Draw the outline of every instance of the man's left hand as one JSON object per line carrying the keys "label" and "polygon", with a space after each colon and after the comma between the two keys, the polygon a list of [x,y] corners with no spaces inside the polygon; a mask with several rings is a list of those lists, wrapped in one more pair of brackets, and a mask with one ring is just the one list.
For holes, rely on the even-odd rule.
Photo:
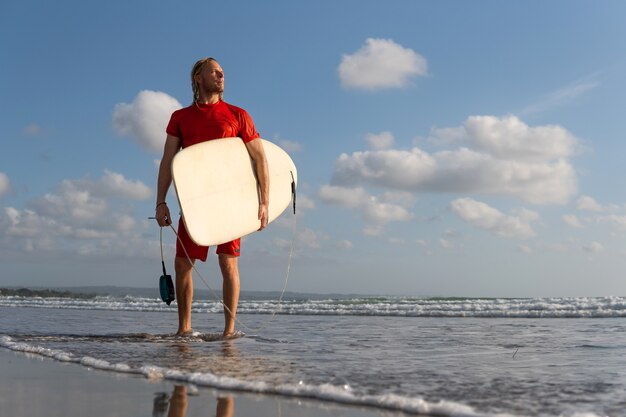
{"label": "man's left hand", "polygon": [[258,217],[260,221],[260,228],[257,230],[259,231],[263,230],[267,225],[268,221],[268,204],[259,204]]}

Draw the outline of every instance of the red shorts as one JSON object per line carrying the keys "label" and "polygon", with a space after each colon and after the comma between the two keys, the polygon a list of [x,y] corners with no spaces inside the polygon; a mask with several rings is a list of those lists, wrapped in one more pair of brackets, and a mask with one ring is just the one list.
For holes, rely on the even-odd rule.
{"label": "red shorts", "polygon": [[[202,261],[206,261],[209,247],[196,244],[189,236],[182,217],[179,219],[178,232],[178,238],[176,244],[176,257],[186,258],[197,259]],[[240,238],[218,245],[216,251],[217,254],[226,254],[238,257],[240,254]],[[186,249],[187,255],[185,252]]]}

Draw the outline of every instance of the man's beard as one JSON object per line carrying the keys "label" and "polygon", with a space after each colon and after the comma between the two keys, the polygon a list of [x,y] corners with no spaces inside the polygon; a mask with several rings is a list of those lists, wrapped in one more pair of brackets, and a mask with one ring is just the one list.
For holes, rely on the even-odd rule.
{"label": "man's beard", "polygon": [[217,94],[223,94],[224,90],[224,87],[222,86],[214,85],[206,90],[206,93],[208,93],[208,95]]}

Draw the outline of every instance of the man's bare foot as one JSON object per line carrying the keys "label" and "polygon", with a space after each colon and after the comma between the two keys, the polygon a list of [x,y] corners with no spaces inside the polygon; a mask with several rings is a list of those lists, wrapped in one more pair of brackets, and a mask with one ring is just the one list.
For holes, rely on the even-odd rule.
{"label": "man's bare foot", "polygon": [[244,336],[245,334],[244,332],[238,331],[232,330],[234,331],[224,331],[222,337],[223,340],[227,340],[239,338]]}
{"label": "man's bare foot", "polygon": [[194,333],[193,329],[190,329],[186,330],[180,330],[174,335],[177,337],[188,337],[193,335]]}

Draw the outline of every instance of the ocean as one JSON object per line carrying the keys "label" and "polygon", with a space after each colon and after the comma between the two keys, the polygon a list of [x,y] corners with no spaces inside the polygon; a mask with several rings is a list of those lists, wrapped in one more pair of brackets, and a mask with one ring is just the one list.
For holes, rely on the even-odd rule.
{"label": "ocean", "polygon": [[166,306],[153,291],[117,291],[107,295],[75,296],[0,295],[0,347],[45,356],[86,367],[175,381],[193,386],[323,400],[333,403],[352,404],[403,413],[442,416],[626,416],[626,297],[513,299],[332,296],[289,294],[280,305],[273,294],[242,295],[238,314],[239,328],[246,336],[230,341],[218,340],[224,322],[221,305],[210,297],[200,295],[193,305],[194,336],[179,338],[172,336],[177,326],[176,305]]}

